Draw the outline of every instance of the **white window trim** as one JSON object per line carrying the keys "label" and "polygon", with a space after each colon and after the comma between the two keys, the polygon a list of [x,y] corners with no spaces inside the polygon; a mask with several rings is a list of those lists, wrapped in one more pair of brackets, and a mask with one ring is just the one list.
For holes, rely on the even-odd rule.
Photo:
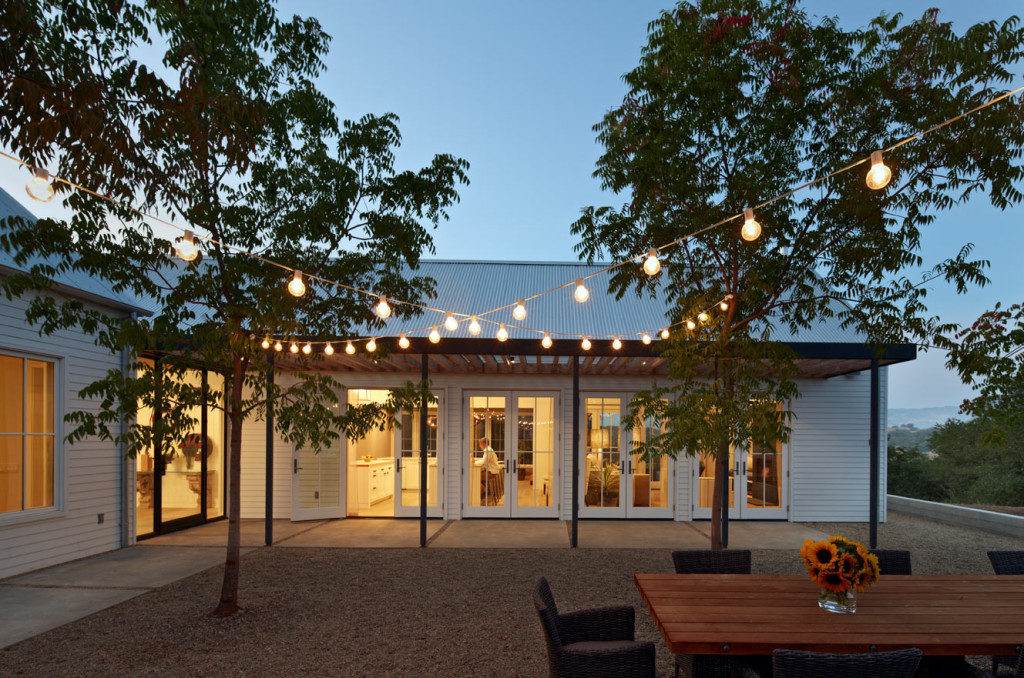
{"label": "white window trim", "polygon": [[66,515],[67,478],[64,433],[64,418],[66,411],[66,395],[64,387],[66,380],[66,359],[62,356],[50,354],[24,352],[0,346],[0,355],[4,355],[29,360],[40,360],[53,363],[54,369],[54,494],[52,506],[0,513],[0,527],[42,521]]}

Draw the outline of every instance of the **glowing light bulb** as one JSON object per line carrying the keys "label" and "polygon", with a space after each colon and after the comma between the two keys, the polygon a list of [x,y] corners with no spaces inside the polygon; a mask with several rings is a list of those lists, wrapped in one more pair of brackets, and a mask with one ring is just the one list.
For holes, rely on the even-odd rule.
{"label": "glowing light bulb", "polygon": [[261,343],[261,347],[265,350],[270,348],[271,344],[270,343],[269,337],[265,337]]}
{"label": "glowing light bulb", "polygon": [[440,342],[441,336],[436,326],[434,326],[428,336],[429,342],[436,344]]}
{"label": "glowing light bulb", "polygon": [[578,302],[583,303],[587,301],[589,297],[589,291],[584,284],[582,277],[576,281],[576,287],[574,293],[574,297]]}
{"label": "glowing light bulb", "polygon": [[377,346],[374,338],[371,338],[366,344],[366,350],[369,352],[373,352],[376,350]]}
{"label": "glowing light bulb", "polygon": [[194,242],[194,235],[192,231],[186,230],[181,238],[175,245],[175,249],[177,256],[186,262],[190,262],[196,259],[198,255],[198,250]]}
{"label": "glowing light bulb", "polygon": [[458,322],[450,311],[446,314],[446,318],[444,324],[447,330],[454,332],[458,329]]}
{"label": "glowing light bulb", "polygon": [[403,332],[400,336],[398,342],[399,346],[403,349],[408,349],[410,345],[409,340]]}
{"label": "glowing light bulb", "polygon": [[470,334],[475,335],[479,335],[481,331],[481,327],[476,317],[472,317],[470,322],[469,329]]}
{"label": "glowing light bulb", "polygon": [[871,189],[875,190],[879,190],[885,187],[890,182],[892,175],[892,171],[883,162],[881,150],[877,150],[871,153],[871,167],[867,174],[866,179],[867,186]]}
{"label": "glowing light bulb", "polygon": [[517,320],[521,321],[525,319],[527,315],[527,312],[525,306],[525,302],[523,299],[519,299],[513,309],[512,316]]}
{"label": "glowing light bulb", "polygon": [[752,208],[747,208],[744,212],[744,223],[741,229],[741,237],[750,243],[760,237],[762,230],[761,225],[755,220]]}
{"label": "glowing light bulb", "polygon": [[294,354],[298,353],[299,349],[298,345],[294,342],[292,342],[289,347],[290,352]]}
{"label": "glowing light bulb", "polygon": [[584,337],[581,342],[581,346],[583,350],[590,350],[592,345],[589,339],[590,338]]}
{"label": "glowing light bulb", "polygon": [[621,340],[617,337],[615,337],[612,343],[612,345],[613,349],[617,350],[621,349],[622,345],[622,344]]}
{"label": "glowing light bulb", "polygon": [[328,342],[325,346],[324,351],[325,355],[329,356],[333,355],[335,351],[332,344]]}
{"label": "glowing light bulb", "polygon": [[274,349],[276,352],[280,352],[283,350],[283,346],[281,342],[277,341],[274,345]]}
{"label": "glowing light bulb", "polygon": [[509,335],[507,330],[504,324],[500,324],[497,332],[496,337],[499,341],[503,342],[507,340]]}
{"label": "glowing light bulb", "polygon": [[729,305],[728,301],[724,300],[720,302],[719,306],[721,311],[728,311],[729,307]]}
{"label": "glowing light bulb", "polygon": [[549,334],[546,331],[541,341],[542,346],[546,349],[551,348],[552,344],[552,340]]}
{"label": "glowing light bulb", "polygon": [[47,170],[40,168],[31,168],[33,175],[26,184],[26,192],[34,199],[41,202],[47,202],[53,199],[55,192],[52,183],[52,179]]}
{"label": "glowing light bulb", "polygon": [[667,327],[660,332],[660,336],[662,340],[667,340],[670,335],[669,330]]}
{"label": "glowing light bulb", "polygon": [[374,308],[375,313],[382,319],[386,319],[391,316],[392,310],[384,295],[381,295],[377,303]]}
{"label": "glowing light bulb", "polygon": [[702,311],[698,315],[698,321],[701,323],[705,323],[708,321],[709,317],[707,313]]}
{"label": "glowing light bulb", "polygon": [[643,344],[647,345],[651,344],[652,340],[652,337],[646,332],[642,334],[641,340]]}
{"label": "glowing light bulb", "polygon": [[307,355],[311,354],[312,350],[312,348],[311,344],[307,343],[302,347],[302,352]]}
{"label": "glowing light bulb", "polygon": [[696,324],[692,319],[688,319],[686,322],[686,326],[688,330],[692,331],[696,328]]}
{"label": "glowing light bulb", "polygon": [[345,349],[346,354],[353,355],[356,351],[355,347],[351,341],[347,341]]}
{"label": "glowing light bulb", "polygon": [[661,264],[658,258],[658,251],[655,247],[648,251],[647,256],[642,267],[647,275],[652,276],[656,275],[661,269]]}
{"label": "glowing light bulb", "polygon": [[288,287],[289,293],[296,297],[302,297],[306,291],[306,286],[303,281],[302,276],[302,272],[299,270],[294,270],[293,279],[289,282]]}

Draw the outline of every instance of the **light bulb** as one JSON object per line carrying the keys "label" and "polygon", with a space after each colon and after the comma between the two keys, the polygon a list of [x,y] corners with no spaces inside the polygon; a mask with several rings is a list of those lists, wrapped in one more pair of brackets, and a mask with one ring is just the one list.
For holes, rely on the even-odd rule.
{"label": "light bulb", "polygon": [[410,345],[409,340],[403,332],[400,336],[398,342],[399,346],[403,349],[408,349]]}
{"label": "light bulb", "polygon": [[728,311],[729,307],[729,302],[724,300],[720,302],[719,306],[721,311]]}
{"label": "light bulb", "polygon": [[289,347],[290,352],[294,354],[298,353],[299,349],[298,345],[294,342],[292,342]]}
{"label": "light bulb", "polygon": [[481,331],[481,327],[476,317],[472,317],[470,322],[469,329],[470,334],[475,335],[479,335]]}
{"label": "light bulb", "polygon": [[26,191],[33,199],[43,202],[47,202],[53,199],[55,192],[52,183],[52,179],[47,170],[40,168],[31,168],[33,175],[26,184]]}
{"label": "light bulb", "polygon": [[458,323],[454,316],[451,312],[446,313],[446,318],[444,324],[447,330],[454,332],[458,329]]}
{"label": "light bulb", "polygon": [[328,342],[325,346],[324,351],[325,355],[331,356],[335,352],[332,344]]}
{"label": "light bulb", "polygon": [[288,285],[288,290],[294,297],[302,297],[306,291],[306,286],[302,279],[302,272],[299,270],[294,270],[293,278]]}
{"label": "light bulb", "polygon": [[617,350],[621,349],[622,345],[622,344],[621,340],[617,337],[615,337],[612,343],[612,345],[613,349]]}
{"label": "light bulb", "polygon": [[527,315],[527,312],[525,306],[525,302],[523,299],[519,299],[513,309],[512,316],[517,320],[521,321],[525,319]]}
{"label": "light bulb", "polygon": [[382,319],[386,319],[391,316],[392,310],[384,295],[381,295],[378,302],[374,308],[375,313]]}
{"label": "light bulb", "polygon": [[589,291],[584,284],[582,278],[576,280],[576,287],[574,293],[574,297],[578,302],[582,303],[587,301],[589,297]]}
{"label": "light bulb", "polygon": [[652,340],[652,338],[649,334],[645,332],[642,336],[641,340],[643,344],[647,345],[651,344]]}
{"label": "light bulb", "polygon": [[504,324],[502,322],[499,326],[496,336],[499,341],[503,342],[507,340],[509,335],[507,330]]}
{"label": "light bulb", "polygon": [[302,352],[307,355],[311,354],[312,350],[312,348],[311,344],[307,343],[302,347]]}
{"label": "light bulb", "polygon": [[551,348],[552,344],[552,340],[549,334],[546,331],[541,341],[542,346],[546,349]]}
{"label": "light bulb", "polygon": [[755,220],[752,208],[747,208],[744,212],[744,223],[741,229],[741,235],[744,240],[751,242],[757,239],[761,234],[762,230],[760,224]]}
{"label": "light bulb", "polygon": [[368,352],[373,352],[376,350],[377,346],[374,338],[370,338],[370,340],[366,343],[366,347],[365,347]]}
{"label": "light bulb", "polygon": [[198,255],[198,250],[194,243],[194,235],[192,231],[186,230],[175,246],[177,256],[186,262],[190,262],[196,259]]}
{"label": "light bulb", "polygon": [[662,340],[667,340],[670,335],[669,330],[667,327],[660,332],[660,336]]}
{"label": "light bulb", "polygon": [[441,336],[438,330],[437,326],[434,326],[428,336],[429,342],[436,344],[440,342]]}
{"label": "light bulb", "polygon": [[269,349],[271,345],[270,342],[269,337],[267,337],[261,342],[261,346],[264,350]]}
{"label": "light bulb", "polygon": [[274,349],[276,352],[280,352],[283,350],[283,346],[281,342],[277,341],[274,345]]}
{"label": "light bulb", "polygon": [[867,186],[871,189],[876,190],[882,189],[890,182],[892,174],[891,170],[883,162],[881,150],[877,150],[871,153],[871,167],[867,174],[866,179]]}
{"label": "light bulb", "polygon": [[345,351],[347,354],[351,355],[355,354],[356,350],[352,342],[348,341],[346,344]]}
{"label": "light bulb", "polygon": [[644,261],[643,268],[646,274],[650,276],[656,275],[661,270],[661,264],[658,258],[658,251],[655,247],[648,251],[646,260]]}
{"label": "light bulb", "polygon": [[702,311],[698,315],[698,321],[701,323],[705,323],[708,321],[709,317],[707,313]]}
{"label": "light bulb", "polygon": [[686,326],[688,330],[692,331],[696,328],[696,324],[692,319],[688,319],[686,322]]}
{"label": "light bulb", "polygon": [[581,342],[581,346],[583,350],[590,350],[590,349],[592,345],[590,341],[587,337],[584,337]]}

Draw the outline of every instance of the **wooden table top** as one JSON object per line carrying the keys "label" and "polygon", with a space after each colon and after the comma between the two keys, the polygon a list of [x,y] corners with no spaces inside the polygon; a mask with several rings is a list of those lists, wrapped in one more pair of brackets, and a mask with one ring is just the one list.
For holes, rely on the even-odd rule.
{"label": "wooden table top", "polygon": [[858,595],[856,614],[835,614],[817,607],[818,587],[805,575],[705,575],[635,574],[635,583],[672,654],[714,654],[767,655],[777,648],[839,653],[861,653],[917,647],[926,655],[1012,655],[1024,640],[1024,576],[971,575],[911,576],[882,575],[881,580]]}

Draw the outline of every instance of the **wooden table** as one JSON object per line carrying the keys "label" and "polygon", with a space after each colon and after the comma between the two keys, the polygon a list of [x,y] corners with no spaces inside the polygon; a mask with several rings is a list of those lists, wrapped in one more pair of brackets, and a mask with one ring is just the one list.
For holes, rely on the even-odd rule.
{"label": "wooden table", "polygon": [[859,595],[856,614],[836,614],[820,609],[817,604],[818,589],[806,575],[693,575],[635,574],[635,583],[672,654],[713,654],[766,655],[779,648],[840,653],[861,653],[917,647],[926,655],[1012,655],[1024,640],[1024,576],[968,575],[930,576],[882,576],[880,581]]}

